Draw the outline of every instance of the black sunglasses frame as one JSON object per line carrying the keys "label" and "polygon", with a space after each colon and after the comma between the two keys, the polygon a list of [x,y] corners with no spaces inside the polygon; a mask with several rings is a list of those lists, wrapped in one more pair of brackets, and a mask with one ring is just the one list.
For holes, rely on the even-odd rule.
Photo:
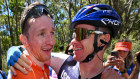
{"label": "black sunglasses frame", "polygon": [[76,40],[79,41],[84,40],[82,39],[87,39],[90,35],[91,34],[99,34],[99,35],[103,34],[107,34],[108,33],[96,30],[89,30],[85,28],[76,28],[75,31],[74,35],[75,33],[74,37],[75,35],[74,39],[76,36]]}

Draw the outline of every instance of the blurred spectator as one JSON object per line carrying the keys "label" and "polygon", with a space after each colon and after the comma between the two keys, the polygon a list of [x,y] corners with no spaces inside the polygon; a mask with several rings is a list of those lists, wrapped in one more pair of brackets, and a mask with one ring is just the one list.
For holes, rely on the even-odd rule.
{"label": "blurred spectator", "polygon": [[73,47],[70,43],[66,48],[65,50],[65,54],[72,55],[73,57]]}
{"label": "blurred spectator", "polygon": [[7,77],[4,71],[0,70],[0,79],[7,79]]}
{"label": "blurred spectator", "polygon": [[59,48],[62,53],[64,50],[64,46],[60,46]]}
{"label": "blurred spectator", "polygon": [[118,71],[119,74],[123,77],[125,77],[125,79],[129,79],[128,78],[132,71],[134,67],[134,64],[131,62],[133,61],[133,57],[131,47],[132,49],[132,44],[131,40],[127,39],[122,39],[117,42],[113,51],[118,51],[116,52],[115,53],[116,56],[109,56],[107,62],[106,61],[104,65],[105,69],[107,67],[111,67],[115,70]]}
{"label": "blurred spectator", "polygon": [[139,72],[140,68],[140,51],[136,53],[135,58],[135,64],[136,64],[130,76],[129,75],[129,79],[140,79],[140,70]]}

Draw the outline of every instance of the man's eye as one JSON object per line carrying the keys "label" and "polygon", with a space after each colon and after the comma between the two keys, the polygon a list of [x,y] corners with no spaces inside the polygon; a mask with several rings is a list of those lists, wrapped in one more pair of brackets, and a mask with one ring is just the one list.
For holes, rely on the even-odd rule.
{"label": "man's eye", "polygon": [[54,35],[55,33],[56,32],[51,32],[51,35]]}
{"label": "man's eye", "polygon": [[45,34],[43,33],[38,34],[41,36],[42,36]]}

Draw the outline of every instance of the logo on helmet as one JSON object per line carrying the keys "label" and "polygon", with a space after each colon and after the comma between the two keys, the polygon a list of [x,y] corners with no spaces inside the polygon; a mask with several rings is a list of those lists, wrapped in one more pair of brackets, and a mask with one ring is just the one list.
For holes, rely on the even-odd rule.
{"label": "logo on helmet", "polygon": [[105,24],[105,25],[110,24],[115,25],[115,26],[119,25],[120,22],[119,21],[106,18],[102,18],[104,19],[101,19],[101,22]]}

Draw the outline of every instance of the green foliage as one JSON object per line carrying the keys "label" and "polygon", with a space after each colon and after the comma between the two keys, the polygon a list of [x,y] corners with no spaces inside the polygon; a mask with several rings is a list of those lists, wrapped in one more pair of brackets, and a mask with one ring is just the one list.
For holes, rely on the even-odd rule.
{"label": "green foliage", "polygon": [[[24,6],[24,2],[20,0],[10,0],[9,7],[9,8],[13,14],[14,16],[17,10],[18,13],[23,11],[24,8],[22,8],[26,6]],[[16,3],[16,1],[17,1],[17,2]],[[16,7],[17,7],[17,8],[16,9]]]}
{"label": "green foliage", "polygon": [[6,57],[6,53],[4,54],[2,54],[1,58],[2,56],[2,69],[7,75],[8,73],[8,69],[9,69],[7,65]]}

